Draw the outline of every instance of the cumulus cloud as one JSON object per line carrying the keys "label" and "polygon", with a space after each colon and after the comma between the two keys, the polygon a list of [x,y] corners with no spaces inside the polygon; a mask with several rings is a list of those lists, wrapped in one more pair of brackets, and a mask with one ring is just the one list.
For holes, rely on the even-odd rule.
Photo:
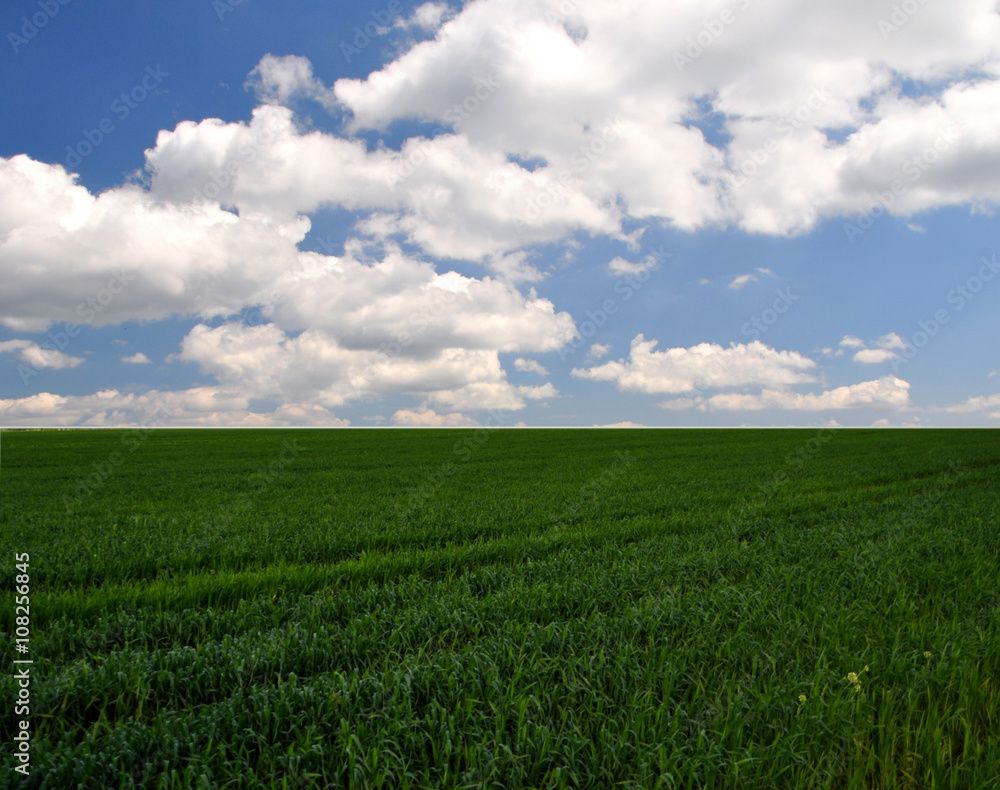
{"label": "cumulus cloud", "polygon": [[428,32],[434,32],[449,18],[454,14],[446,2],[425,2],[414,9],[413,13],[408,19],[400,19],[395,22],[395,26],[405,29],[415,28]]}
{"label": "cumulus cloud", "polygon": [[518,410],[524,408],[526,400],[544,400],[559,396],[558,390],[550,383],[539,386],[513,386],[501,378],[494,380],[475,381],[455,389],[438,389],[428,394],[425,403],[432,407],[450,409],[458,411],[483,410]]}
{"label": "cumulus cloud", "polygon": [[507,380],[495,348],[430,347],[415,343],[404,352],[399,342],[364,348],[350,347],[325,330],[309,329],[292,336],[273,323],[252,327],[230,322],[214,328],[199,324],[189,332],[174,360],[197,363],[204,373],[211,374],[222,383],[258,398],[315,402],[331,408],[374,395],[406,393],[424,397],[429,406],[460,411],[525,408],[525,399],[542,399],[559,395],[551,383],[540,387],[512,386]]}
{"label": "cumulus cloud", "polygon": [[609,354],[613,349],[613,345],[608,344],[593,343],[588,351],[587,356],[588,359],[598,360]]}
{"label": "cumulus cloud", "polygon": [[660,262],[655,255],[650,255],[640,262],[631,262],[617,256],[608,263],[608,273],[615,276],[631,275],[635,276],[657,268]]}
{"label": "cumulus cloud", "polygon": [[810,393],[805,394],[779,389],[765,389],[759,394],[720,393],[707,398],[702,397],[673,399],[660,404],[662,408],[673,410],[684,410],[694,408],[700,411],[756,411],[768,409],[802,411],[820,411],[862,408],[879,408],[902,409],[909,405],[909,383],[893,376],[887,376],[877,380],[844,386],[814,394]]}
{"label": "cumulus cloud", "polygon": [[982,413],[993,419],[1000,419],[1000,393],[992,395],[972,397],[962,402],[945,407],[943,411],[950,413],[957,413],[961,414],[970,413]]}
{"label": "cumulus cloud", "polygon": [[[74,357],[64,353],[53,347],[43,347],[32,341],[20,339],[0,342],[0,353],[17,353],[22,362],[32,370],[49,369],[57,370],[75,367],[83,363],[84,359],[80,357]],[[46,345],[51,346],[51,342]]]}
{"label": "cumulus cloud", "polygon": [[[18,155],[0,161],[0,323],[16,332],[39,332],[63,321],[98,327],[181,316],[199,318],[173,359],[196,364],[219,381],[210,400],[235,420],[336,420],[327,409],[387,393],[410,393],[435,414],[524,407],[527,401],[558,397],[554,386],[516,387],[508,382],[498,354],[556,351],[577,336],[572,317],[523,284],[544,282],[532,263],[533,248],[590,235],[632,244],[653,223],[688,231],[721,225],[774,235],[802,234],[832,216],[851,221],[874,208],[902,217],[948,205],[990,210],[1000,198],[1000,148],[995,109],[1000,103],[1000,17],[992,0],[922,5],[901,30],[885,32],[886,8],[852,0],[830,7],[784,0],[758,0],[701,53],[688,53],[689,42],[731,2],[482,0],[452,11],[444,2],[425,2],[398,26],[434,36],[407,43],[385,66],[363,78],[323,82],[305,57],[267,53],[248,75],[247,86],[260,102],[249,121],[185,120],[158,135],[137,182],[93,194],[63,168]],[[760,344],[656,349],[639,334],[628,358],[572,371],[577,378],[613,382],[622,390],[691,395],[703,387],[764,386],[757,402],[800,404],[868,397],[900,398],[899,379],[842,394],[796,395],[786,387],[816,380],[812,359]],[[313,214],[329,207],[353,211],[356,223],[340,257],[301,251]],[[52,394],[15,409],[65,408],[74,414],[135,416],[143,402],[97,394],[63,402]],[[83,360],[18,339],[2,349],[33,365],[67,369]],[[870,343],[849,335],[840,342],[860,362],[886,361],[906,345],[893,333]],[[427,121],[446,131],[370,147],[357,132],[399,128],[400,120]],[[316,129],[293,110],[301,100],[316,101],[347,121],[339,134]],[[265,326],[247,327],[229,319],[247,306],[267,303],[276,290],[285,295]],[[605,265],[611,275],[642,274],[654,263],[615,257]],[[295,404],[263,418],[248,411],[249,397]],[[189,389],[176,406],[197,419],[204,392]],[[484,276],[460,274],[430,260],[480,264]],[[773,272],[760,267],[729,282],[734,290]],[[602,359],[611,347],[595,343],[588,358]],[[705,131],[708,116],[719,119],[716,134]]]}
{"label": "cumulus cloud", "polygon": [[885,362],[894,359],[897,355],[892,351],[885,349],[861,349],[853,355],[853,360],[857,362],[868,364],[875,364]]}
{"label": "cumulus cloud", "polygon": [[120,358],[120,361],[127,364],[151,364],[151,360],[142,352],[137,352],[134,354]]}
{"label": "cumulus cloud", "polygon": [[874,347],[870,347],[868,343],[854,336],[846,336],[839,345],[846,347],[859,349],[851,358],[857,362],[867,364],[876,364],[898,359],[897,351],[907,348],[907,343],[898,333],[889,333],[882,336],[875,342]]}
{"label": "cumulus cloud", "polygon": [[515,369],[519,371],[536,373],[539,375],[548,375],[548,371],[536,360],[530,360],[522,358],[515,358],[514,363]]}
{"label": "cumulus cloud", "polygon": [[259,100],[265,103],[287,105],[293,98],[308,98],[317,100],[332,108],[335,104],[335,99],[330,91],[319,80],[314,77],[312,64],[307,58],[292,55],[280,57],[270,54],[266,54],[248,76],[245,87],[253,91]]}
{"label": "cumulus cloud", "polygon": [[273,321],[289,330],[314,329],[329,333],[353,348],[384,349],[414,354],[447,347],[509,351],[555,351],[577,335],[571,314],[556,311],[553,303],[530,288],[527,295],[501,280],[471,278],[452,271],[441,273],[431,264],[403,255],[398,249],[389,249],[381,260],[359,259],[349,244],[346,256],[338,257],[301,252],[297,263],[274,281],[284,298],[273,312]]}
{"label": "cumulus cloud", "polygon": [[124,393],[111,389],[84,396],[63,396],[45,392],[19,399],[0,400],[0,423],[30,426],[129,426],[238,425],[255,426],[278,425],[348,425],[347,421],[339,419],[322,407],[314,404],[286,403],[269,412],[256,412],[249,409],[249,399],[242,394],[225,388],[209,386],[175,391],[152,390],[144,393]]}
{"label": "cumulus cloud", "polygon": [[749,385],[785,386],[816,381],[811,372],[815,367],[814,361],[794,351],[778,351],[758,341],[747,344],[732,344],[727,348],[718,344],[704,343],[688,348],[671,348],[661,351],[655,350],[658,340],[647,341],[641,333],[632,340],[629,360],[611,361],[595,367],[572,369],[572,375],[582,379],[614,382],[619,390],[656,394],[692,392],[707,387],[719,388]]}
{"label": "cumulus cloud", "polygon": [[[536,390],[521,392],[507,383],[497,357],[498,352],[555,351],[577,335],[573,318],[530,289],[524,294],[508,279],[466,277],[403,254],[389,242],[378,260],[365,255],[365,244],[348,238],[342,257],[300,251],[296,246],[310,225],[307,217],[282,209],[261,213],[247,207],[236,214],[197,196],[186,203],[179,192],[175,202],[130,185],[93,196],[63,169],[20,157],[0,161],[0,182],[10,187],[0,205],[0,226],[8,229],[0,250],[0,270],[14,275],[0,297],[5,325],[37,332],[58,321],[100,325],[194,314],[204,318],[234,315],[248,305],[267,304],[271,323],[253,328],[229,321],[211,331],[203,323],[192,328],[173,360],[197,362],[206,372],[254,397],[278,397],[290,403],[314,398],[333,406],[380,392],[411,391],[426,394],[438,386],[467,403],[474,402],[465,385],[490,383],[482,407],[522,408]],[[83,361],[24,342],[11,349],[37,366],[68,367]],[[24,216],[22,206],[34,206],[37,213]],[[275,117],[288,120],[285,109],[277,107]],[[209,127],[225,132],[220,123]]]}
{"label": "cumulus cloud", "polygon": [[[542,170],[574,174],[580,190],[600,202],[620,197],[632,218],[658,218],[685,229],[730,222],[755,232],[787,234],[806,232],[823,218],[865,211],[895,180],[905,184],[888,210],[903,216],[935,206],[997,201],[1000,188],[985,175],[1000,161],[1000,144],[993,133],[992,112],[998,97],[1000,18],[987,0],[962,0],[949,6],[925,6],[907,22],[905,32],[885,39],[878,27],[886,9],[856,0],[826,10],[819,25],[816,7],[783,0],[757,3],[687,65],[678,61],[708,19],[733,8],[723,0],[695,5],[634,0],[611,7],[596,0],[581,0],[568,9],[555,2],[514,1],[472,3],[440,30],[434,42],[422,42],[365,79],[339,79],[334,86],[336,96],[353,114],[353,128],[384,128],[399,118],[419,118],[452,126],[481,148],[514,152],[546,162]],[[493,73],[502,88],[468,114],[454,112],[472,92],[475,77]],[[728,143],[710,144],[692,121],[709,111],[724,119]],[[587,150],[587,132],[613,120],[618,135],[595,152]],[[962,131],[928,169],[912,163],[957,129]],[[903,80],[945,86],[915,98],[902,94]],[[839,141],[826,135],[829,128],[852,131]]]}
{"label": "cumulus cloud", "polygon": [[392,421],[395,425],[415,427],[467,426],[473,427],[481,425],[478,421],[466,415],[459,413],[439,414],[431,410],[427,410],[419,412],[410,410],[399,410],[392,416]]}
{"label": "cumulus cloud", "polygon": [[[582,192],[574,182],[564,186],[546,169],[530,171],[509,160],[506,152],[474,146],[465,135],[452,134],[408,138],[398,151],[382,147],[368,152],[363,141],[315,131],[304,133],[296,127],[291,110],[278,106],[258,106],[250,123],[224,123],[216,119],[181,123],[172,131],[160,132],[155,147],[145,152],[154,195],[173,202],[206,199],[239,209],[240,216],[265,216],[280,224],[323,207],[342,207],[364,213],[357,227],[374,238],[402,237],[435,257],[484,261],[532,244],[558,241],[577,231],[618,236],[620,211]],[[544,209],[534,204],[546,194]],[[217,173],[232,173],[224,178],[214,178]],[[550,194],[558,189],[558,201]]]}
{"label": "cumulus cloud", "polygon": [[0,162],[0,270],[6,283],[0,295],[0,322],[13,330],[40,331],[59,321],[100,327],[130,320],[149,321],[193,313],[206,318],[233,313],[258,300],[263,289],[279,272],[290,267],[297,258],[296,244],[310,227],[306,218],[283,224],[264,218],[239,217],[211,203],[181,204],[160,200],[136,186],[124,186],[94,196],[58,165],[47,165],[21,155]]}
{"label": "cumulus cloud", "polygon": [[877,344],[880,348],[888,350],[899,350],[907,348],[908,345],[902,337],[896,333],[890,333],[882,336],[877,342]]}
{"label": "cumulus cloud", "polygon": [[728,288],[732,290],[739,290],[751,282],[757,282],[757,277],[752,274],[744,274],[735,277],[729,284]]}

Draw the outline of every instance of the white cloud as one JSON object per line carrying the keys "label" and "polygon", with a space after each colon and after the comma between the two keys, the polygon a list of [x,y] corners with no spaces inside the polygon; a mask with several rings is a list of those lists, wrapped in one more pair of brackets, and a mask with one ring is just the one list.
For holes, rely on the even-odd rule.
{"label": "white cloud", "polygon": [[336,102],[333,96],[313,74],[312,64],[307,58],[292,55],[279,57],[271,54],[266,54],[248,76],[245,87],[254,92],[259,100],[266,103],[287,105],[293,98],[307,98],[314,99],[333,108]]}
{"label": "white cloud", "polygon": [[394,26],[406,29],[415,28],[430,32],[436,31],[446,20],[452,16],[452,11],[446,2],[426,2],[416,8],[410,18],[403,20],[397,20]]}
{"label": "white cloud", "polygon": [[737,276],[729,283],[728,288],[734,290],[739,290],[751,282],[757,282],[757,277],[752,274],[745,274]]}
{"label": "white cloud", "polygon": [[613,350],[613,346],[610,344],[593,343],[588,351],[587,356],[588,359],[599,360],[608,354]]}
{"label": "white cloud", "polygon": [[151,360],[142,352],[136,352],[135,354],[121,358],[120,361],[129,364],[150,364]]}
{"label": "white cloud", "polygon": [[[51,342],[46,342],[46,348],[32,341],[20,339],[0,342],[0,353],[18,353],[22,362],[35,371],[43,369],[52,369],[56,370],[76,367],[84,362],[83,357],[73,357],[53,347]],[[31,376],[30,372],[26,375]]]}
{"label": "white cloud", "polygon": [[510,385],[494,348],[427,347],[414,343],[402,353],[389,343],[383,347],[348,348],[327,332],[312,328],[292,337],[273,323],[254,327],[228,322],[216,328],[198,324],[187,335],[175,360],[198,363],[204,373],[213,375],[226,386],[255,398],[314,402],[330,408],[374,395],[406,393],[424,397],[426,408],[465,411],[524,408],[526,399],[545,399],[559,395],[551,383],[536,387]]}
{"label": "white cloud", "polygon": [[[677,66],[688,41],[731,2],[480,0],[453,12],[442,2],[423,3],[399,26],[433,33],[366,78],[323,84],[305,57],[265,55],[246,79],[261,102],[249,122],[183,121],[159,134],[137,182],[93,194],[62,168],[19,156],[0,160],[0,324],[18,332],[41,331],[62,321],[97,326],[178,316],[225,319],[279,291],[286,295],[265,327],[196,325],[175,358],[195,362],[221,382],[212,399],[234,419],[336,419],[325,409],[391,392],[413,393],[429,410],[522,409],[527,401],[558,396],[554,386],[516,387],[507,382],[498,354],[555,351],[577,336],[572,317],[521,284],[544,281],[532,262],[536,244],[577,244],[579,235],[602,236],[633,244],[645,225],[660,224],[687,231],[727,225],[776,236],[804,233],[831,216],[850,220],[882,200],[899,217],[946,205],[989,210],[1000,200],[1000,148],[995,109],[1000,103],[1000,17],[992,0],[922,5],[900,32],[884,38],[878,24],[887,9],[852,0],[831,7],[785,0],[759,0],[692,62]],[[756,343],[727,349],[709,344],[657,351],[639,335],[628,359],[572,372],[579,378],[614,381],[620,389],[691,394],[700,388],[761,385],[771,402],[798,397],[783,388],[814,379],[811,359]],[[301,100],[316,101],[346,118],[346,134],[416,118],[444,125],[449,133],[403,140],[397,150],[317,129],[289,108]],[[355,233],[340,257],[301,252],[314,213],[327,207],[356,212]],[[870,344],[850,335],[840,341],[860,361],[886,360],[906,345],[894,332]],[[9,341],[5,350],[54,368],[78,366],[82,359],[23,341]],[[461,275],[399,252],[400,238],[429,258],[480,263],[484,277]],[[278,398],[300,410],[255,417],[236,400]],[[722,119],[722,143],[709,145],[696,117],[707,111]],[[606,265],[613,275],[642,273],[652,264],[615,258]],[[111,415],[97,395],[67,402],[67,408]],[[759,267],[728,283],[735,290],[772,271]],[[906,84],[927,87],[925,96],[903,96]],[[598,360],[612,349],[595,343],[588,357]],[[830,139],[828,129],[850,129],[845,138]]]}
{"label": "white cloud", "polygon": [[[270,280],[294,264],[297,257],[295,245],[310,227],[306,218],[282,224],[260,217],[238,217],[211,204],[177,204],[161,200],[131,184],[94,196],[58,165],[47,165],[22,156],[0,160],[0,226],[0,272],[5,284],[0,294],[0,322],[13,330],[40,331],[57,322],[104,326],[131,320],[150,321],[192,312],[206,318],[237,312],[243,305],[256,302]],[[30,215],[23,212],[25,205],[32,208]]]}
{"label": "white cloud", "polygon": [[696,398],[680,397],[661,402],[657,405],[661,408],[673,411],[683,411],[694,408],[702,401]]}
{"label": "white cloud", "polygon": [[845,386],[815,394],[803,394],[779,389],[765,389],[759,394],[720,393],[708,398],[678,398],[658,404],[663,408],[677,410],[695,408],[701,411],[756,411],[768,409],[782,410],[819,411],[861,408],[881,408],[902,409],[909,406],[909,383],[893,376],[887,376],[876,380]]}
{"label": "white cloud", "polygon": [[876,364],[888,361],[896,358],[898,356],[891,350],[881,349],[863,349],[856,352],[853,356],[853,360],[860,363],[871,364]]}
{"label": "white cloud", "polygon": [[[365,79],[341,79],[333,86],[337,97],[353,114],[353,128],[384,128],[399,118],[417,118],[452,125],[480,149],[501,150],[542,159],[551,171],[572,173],[579,189],[599,202],[613,202],[618,195],[633,219],[656,218],[687,230],[715,223],[734,223],[750,231],[786,235],[807,231],[823,218],[865,211],[876,193],[901,178],[907,186],[890,211],[903,216],[931,207],[997,201],[1000,187],[986,176],[1000,163],[1000,142],[993,132],[992,109],[998,102],[1000,18],[989,0],[959,0],[948,6],[925,6],[907,22],[905,33],[884,40],[878,26],[887,9],[853,0],[831,9],[784,0],[758,1],[688,66],[679,69],[676,60],[709,19],[735,10],[724,0],[699,4],[628,0],[625,5],[579,0],[569,9],[555,2],[487,1],[469,4],[429,42],[422,42]],[[903,169],[908,159],[922,154],[948,126],[962,130],[960,141],[920,178],[911,180]],[[690,122],[697,97],[723,117],[731,141],[717,149]],[[471,94],[474,78],[492,74],[502,88],[471,112],[459,115],[453,109]],[[598,153],[587,149],[587,131],[614,120],[619,135]],[[899,93],[903,79],[941,83],[945,86],[930,97],[908,98]],[[834,142],[824,133],[829,128],[855,129],[844,141]]]}
{"label": "white cloud", "polygon": [[896,333],[890,333],[882,336],[877,342],[877,344],[880,348],[888,350],[901,350],[906,348],[909,346],[902,337]]}
{"label": "white cloud", "polygon": [[516,358],[514,361],[514,365],[516,370],[524,372],[533,372],[543,376],[548,375],[548,371],[536,360],[530,360],[522,358]]}
{"label": "white cloud", "polygon": [[943,411],[950,413],[984,413],[989,417],[996,419],[1000,419],[1000,393],[988,396],[978,396],[970,398],[963,402],[945,407]]}
{"label": "white cloud", "polygon": [[460,413],[438,414],[432,410],[418,412],[410,410],[399,410],[392,416],[392,421],[395,425],[404,426],[480,426],[479,422],[468,416]]}
{"label": "white cloud", "polygon": [[907,348],[907,343],[898,333],[889,333],[882,336],[875,342],[876,348],[870,348],[866,342],[854,336],[845,336],[840,345],[844,347],[860,349],[851,358],[857,362],[867,364],[878,364],[898,358],[897,350]]}
{"label": "white cloud", "polygon": [[341,258],[301,252],[298,262],[273,282],[284,298],[274,311],[273,319],[281,328],[323,330],[353,348],[399,347],[407,354],[424,354],[431,349],[453,348],[488,349],[503,351],[555,351],[577,335],[571,314],[556,311],[553,303],[530,289],[526,295],[501,280],[471,278],[452,272],[438,273],[433,265],[409,257],[391,248],[380,261],[359,260],[350,244],[346,255]]}
{"label": "white cloud", "polygon": [[810,372],[816,363],[795,351],[778,351],[758,341],[747,344],[733,344],[727,348],[717,344],[704,343],[688,348],[670,348],[663,351],[655,351],[658,340],[646,341],[641,333],[632,340],[629,360],[611,361],[589,369],[572,369],[573,376],[594,381],[613,381],[619,390],[649,393],[687,393],[707,387],[718,388],[758,384],[774,386],[783,386],[816,381]]}
{"label": "white cloud", "polygon": [[180,391],[150,391],[138,394],[106,390],[83,396],[62,396],[46,392],[19,399],[0,400],[0,423],[7,425],[30,426],[102,426],[233,425],[263,426],[268,425],[348,425],[347,421],[339,419],[322,407],[314,404],[286,403],[270,412],[253,412],[249,410],[249,401],[244,395],[221,387],[199,387]]}
{"label": "white cloud", "polygon": [[536,400],[538,401],[558,397],[559,393],[553,384],[549,382],[539,386],[519,386],[517,389],[520,395],[530,400]]}
{"label": "white cloud", "polygon": [[[60,168],[17,157],[0,161],[0,180],[23,200],[0,201],[0,224],[9,227],[5,243],[0,244],[0,270],[12,275],[0,298],[4,324],[38,331],[57,319],[100,325],[194,313],[204,318],[232,315],[249,304],[272,304],[271,323],[252,332],[229,321],[211,332],[202,324],[191,330],[175,359],[198,362],[206,372],[254,397],[278,397],[290,403],[319,398],[317,402],[333,406],[382,391],[412,391],[424,397],[439,386],[448,391],[488,381],[492,395],[480,407],[522,408],[526,396],[505,381],[497,359],[498,352],[555,351],[577,335],[573,318],[530,289],[525,295],[507,279],[465,277],[404,255],[392,244],[384,245],[381,259],[370,260],[362,243],[348,238],[341,258],[300,251],[295,247],[310,225],[307,218],[282,209],[283,225],[250,208],[235,215],[208,201],[173,202],[130,186],[93,196]],[[48,367],[68,367],[82,361],[53,352],[42,359],[37,348],[26,345],[15,350]],[[240,135],[240,129],[208,124],[201,130]],[[388,373],[375,375],[382,367],[379,354],[389,356]],[[19,212],[22,205],[33,205],[38,213],[25,217]],[[285,109],[264,110],[287,122]],[[319,353],[317,365],[307,355]]]}
{"label": "white cloud", "polygon": [[[169,201],[190,201],[199,195],[239,209],[241,216],[264,216],[279,224],[329,205],[365,212],[357,228],[379,239],[399,234],[432,256],[483,261],[538,243],[556,242],[579,230],[619,237],[619,210],[583,193],[576,183],[563,186],[548,168],[530,171],[509,160],[506,152],[474,146],[464,135],[446,134],[431,138],[409,138],[398,151],[380,147],[368,153],[364,143],[320,132],[302,133],[287,107],[258,106],[250,123],[223,123],[217,119],[181,123],[172,131],[161,131],[155,147],[146,152],[154,195]],[[229,172],[233,176],[216,180],[215,174]],[[528,209],[540,200],[547,206]],[[552,190],[559,191],[559,200],[551,198]]]}
{"label": "white cloud", "polygon": [[608,273],[615,276],[632,275],[639,275],[651,270],[655,270],[659,265],[659,261],[655,256],[651,255],[640,262],[630,262],[620,257],[616,257],[608,263]]}

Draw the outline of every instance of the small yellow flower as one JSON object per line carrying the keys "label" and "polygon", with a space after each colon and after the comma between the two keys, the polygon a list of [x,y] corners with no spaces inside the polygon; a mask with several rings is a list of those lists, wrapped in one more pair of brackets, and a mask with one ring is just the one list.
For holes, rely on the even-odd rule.
{"label": "small yellow flower", "polygon": [[848,681],[854,684],[858,684],[858,674],[854,672],[850,672],[847,677]]}
{"label": "small yellow flower", "polygon": [[925,651],[923,655],[924,655],[925,658],[929,659],[931,656],[932,655],[930,651]]}
{"label": "small yellow flower", "polygon": [[807,699],[807,695],[801,694],[798,699],[800,703],[804,703]]}

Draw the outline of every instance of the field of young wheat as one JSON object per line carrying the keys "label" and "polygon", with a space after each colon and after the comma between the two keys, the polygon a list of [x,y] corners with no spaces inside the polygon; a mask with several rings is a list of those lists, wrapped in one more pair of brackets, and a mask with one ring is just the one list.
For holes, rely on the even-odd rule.
{"label": "field of young wheat", "polygon": [[[984,430],[336,430],[183,430],[3,431],[0,469],[2,574],[2,788],[585,788],[997,788],[1000,778],[1000,433]],[[18,621],[14,593],[27,587],[31,614]],[[26,749],[13,738],[28,721]]]}

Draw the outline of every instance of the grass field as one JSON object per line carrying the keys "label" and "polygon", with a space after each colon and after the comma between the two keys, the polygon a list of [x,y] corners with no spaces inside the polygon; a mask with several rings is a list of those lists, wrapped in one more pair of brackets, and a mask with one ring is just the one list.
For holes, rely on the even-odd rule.
{"label": "grass field", "polygon": [[[16,585],[15,552],[30,552],[30,776],[14,773],[15,679],[4,671],[2,787],[62,788],[340,787],[957,788],[1000,788],[1000,434],[994,431],[346,430],[5,431],[2,436],[0,539],[5,594]],[[7,593],[0,618],[4,667],[14,664],[14,600]]]}

